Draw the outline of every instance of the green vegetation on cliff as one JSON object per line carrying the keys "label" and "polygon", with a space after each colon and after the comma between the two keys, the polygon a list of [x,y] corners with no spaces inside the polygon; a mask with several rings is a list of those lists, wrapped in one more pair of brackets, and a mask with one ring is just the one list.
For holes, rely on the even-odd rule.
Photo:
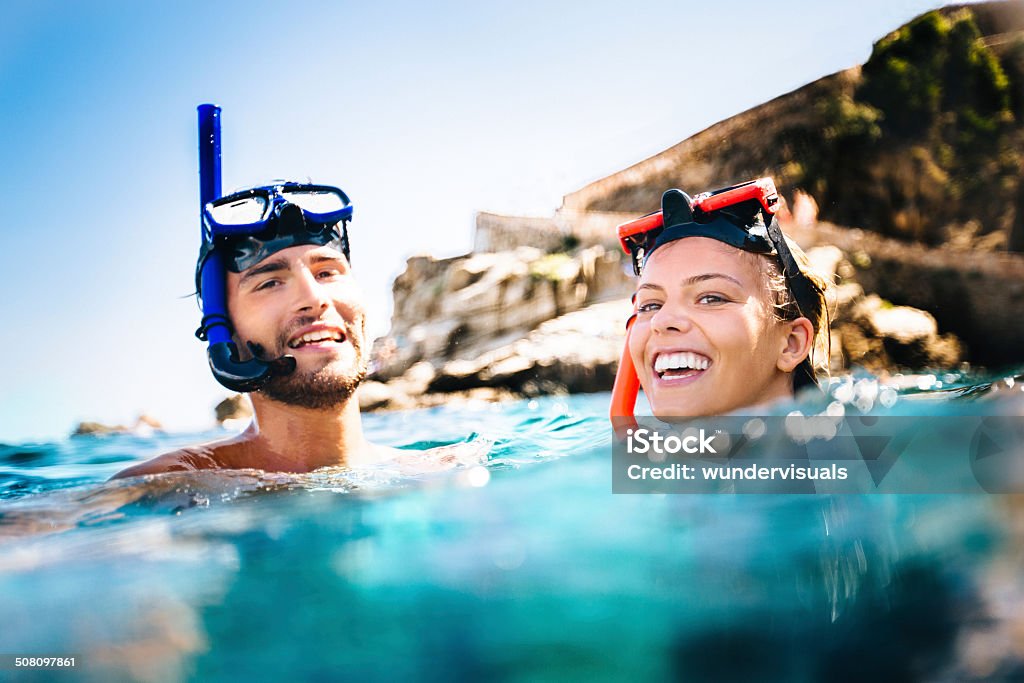
{"label": "green vegetation on cliff", "polygon": [[818,200],[824,217],[840,223],[861,225],[887,234],[939,244],[965,230],[1002,235],[1002,242],[1008,242],[1017,212],[1016,198],[1021,166],[1020,98],[1010,96],[1023,85],[1018,70],[1005,67],[993,50],[985,44],[971,11],[962,9],[947,15],[934,10],[878,41],[853,93],[835,92],[820,98],[816,106],[822,118],[821,144],[804,149],[817,150],[798,162],[802,171],[787,179],[792,184],[806,186]]}
{"label": "green vegetation on cliff", "polygon": [[693,192],[735,183],[760,175],[772,175],[785,196],[800,188],[816,199],[822,220],[934,245],[949,242],[971,248],[1024,250],[1024,6],[1016,2],[990,2],[930,11],[878,41],[865,65],[829,76],[717,124],[655,156],[565,197],[565,204],[572,209],[644,213],[656,209],[662,191],[678,186]]}

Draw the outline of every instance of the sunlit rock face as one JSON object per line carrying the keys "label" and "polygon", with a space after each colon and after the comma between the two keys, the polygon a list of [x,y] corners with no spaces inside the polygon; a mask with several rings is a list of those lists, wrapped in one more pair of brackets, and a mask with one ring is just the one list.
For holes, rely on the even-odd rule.
{"label": "sunlit rock face", "polygon": [[373,379],[386,380],[398,378],[420,361],[428,361],[439,369],[452,361],[475,361],[518,340],[524,340],[543,323],[606,300],[622,300],[631,290],[633,282],[623,271],[623,260],[619,254],[597,245],[568,252],[547,253],[532,247],[521,247],[513,251],[474,254],[440,261],[429,257],[413,257],[394,283],[394,311],[390,333],[375,343]]}

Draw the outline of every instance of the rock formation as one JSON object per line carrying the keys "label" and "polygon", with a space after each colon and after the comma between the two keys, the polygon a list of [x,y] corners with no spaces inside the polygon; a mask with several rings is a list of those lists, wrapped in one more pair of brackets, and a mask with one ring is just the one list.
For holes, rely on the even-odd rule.
{"label": "rock formation", "polygon": [[[598,246],[581,248],[573,253],[542,254],[536,249],[473,255],[443,260],[415,256],[395,283],[395,316],[391,334],[375,342],[372,378],[358,391],[362,410],[401,409],[467,401],[490,401],[547,394],[602,391],[611,389],[624,343],[625,322],[633,308],[628,295],[635,282],[625,274],[625,259]],[[834,245],[817,245],[806,252],[816,270],[838,282],[830,302],[833,373],[856,365],[875,372],[957,367],[965,359],[964,346],[952,333],[941,330],[934,316],[925,311],[887,301],[875,293],[867,294],[858,279],[871,260],[862,253],[852,255]],[[818,227],[804,214],[806,230]],[[435,298],[446,298],[460,305],[446,305]]]}
{"label": "rock formation", "polygon": [[[440,260],[425,256],[409,258],[406,270],[393,282],[394,309],[390,334],[374,343],[372,378],[384,381],[397,378],[421,361],[428,360],[439,370],[476,359],[523,339],[542,323],[598,302],[628,296],[633,284],[624,272],[622,255],[599,244],[566,252],[546,253],[533,247],[520,247],[512,251],[473,254]],[[435,383],[432,390],[442,390]]]}
{"label": "rock formation", "polygon": [[158,419],[146,414],[140,414],[132,425],[109,425],[94,421],[86,421],[80,422],[72,433],[72,437],[87,436],[103,436],[117,434],[149,435],[156,431],[163,431],[163,425]]}
{"label": "rock formation", "polygon": [[253,414],[252,406],[248,398],[242,394],[235,394],[219,402],[215,408],[215,419],[219,425],[228,428],[236,427],[248,422]]}

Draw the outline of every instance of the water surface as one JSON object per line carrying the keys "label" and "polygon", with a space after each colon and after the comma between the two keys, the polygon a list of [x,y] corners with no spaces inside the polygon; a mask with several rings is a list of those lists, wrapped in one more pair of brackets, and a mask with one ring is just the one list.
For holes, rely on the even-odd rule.
{"label": "water surface", "polygon": [[326,470],[304,476],[208,472],[105,482],[111,474],[136,461],[215,434],[92,437],[49,444],[6,445],[0,452],[0,653],[74,653],[81,659],[74,677],[89,680],[443,679],[544,680],[957,680],[1008,679],[1024,674],[1021,630],[1024,626],[1024,504],[1009,495],[611,495],[608,394],[364,416],[369,438],[392,445],[487,444],[486,462],[411,477],[385,466],[361,471]]}

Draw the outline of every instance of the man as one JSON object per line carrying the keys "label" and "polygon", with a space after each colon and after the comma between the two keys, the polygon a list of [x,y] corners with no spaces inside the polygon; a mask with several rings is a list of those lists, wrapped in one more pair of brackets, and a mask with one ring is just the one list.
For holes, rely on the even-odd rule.
{"label": "man", "polygon": [[347,196],[338,188],[287,183],[245,190],[208,204],[204,211],[204,239],[197,270],[197,287],[204,309],[203,325],[197,335],[210,341],[210,366],[217,380],[231,389],[249,392],[256,416],[248,429],[237,437],[168,453],[118,473],[115,478],[184,470],[251,468],[283,472],[307,472],[329,465],[361,466],[411,453],[370,444],[364,437],[355,392],[366,373],[365,313],[361,294],[350,271],[347,226],[353,210]]}

